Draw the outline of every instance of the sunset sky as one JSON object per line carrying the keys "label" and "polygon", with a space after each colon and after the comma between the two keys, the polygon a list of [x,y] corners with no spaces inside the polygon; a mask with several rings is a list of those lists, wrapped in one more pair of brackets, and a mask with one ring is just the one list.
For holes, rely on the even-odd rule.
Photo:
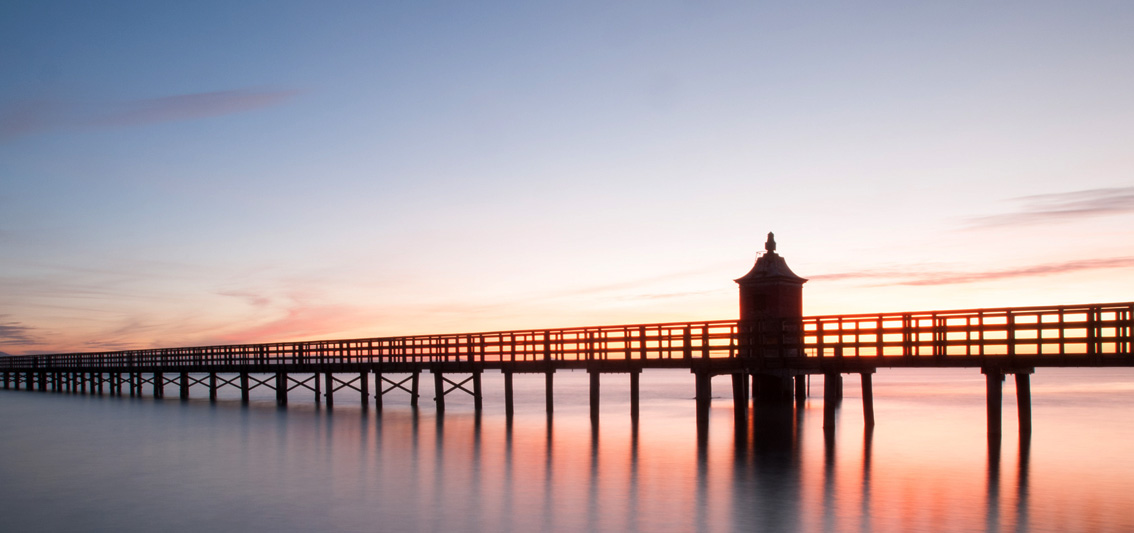
{"label": "sunset sky", "polygon": [[805,278],[805,314],[1134,301],[1134,2],[799,2],[780,8],[769,2],[55,2],[8,0],[0,7],[0,351],[12,354],[730,318],[737,317],[736,279],[747,272],[771,230],[791,268]]}

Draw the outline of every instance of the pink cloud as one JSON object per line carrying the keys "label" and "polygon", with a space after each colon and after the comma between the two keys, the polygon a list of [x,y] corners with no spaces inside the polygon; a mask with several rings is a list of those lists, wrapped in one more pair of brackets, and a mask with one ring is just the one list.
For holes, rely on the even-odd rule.
{"label": "pink cloud", "polygon": [[1134,187],[1119,187],[1094,189],[1052,194],[1026,196],[1015,199],[1023,204],[1021,208],[1015,212],[972,219],[973,227],[983,227],[1038,223],[1099,216],[1121,214],[1134,212]]}
{"label": "pink cloud", "polygon": [[296,95],[296,91],[261,91],[232,90],[180,95],[129,102],[91,120],[90,124],[98,126],[130,126],[199,119],[239,113],[281,104]]}
{"label": "pink cloud", "polygon": [[311,305],[297,304],[285,310],[284,316],[268,322],[225,333],[217,337],[219,343],[238,343],[304,340],[329,337],[334,335],[374,321],[370,313],[351,306],[335,305]]}
{"label": "pink cloud", "polygon": [[824,280],[829,281],[862,279],[889,280],[883,285],[927,286],[964,284],[1007,279],[1061,274],[1093,270],[1134,267],[1134,257],[1116,257],[1112,258],[1091,259],[1035,265],[1009,269],[968,272],[960,271],[903,271],[899,270],[877,271],[844,272],[811,276],[810,280]]}
{"label": "pink cloud", "polygon": [[282,104],[297,95],[298,91],[229,90],[178,95],[116,103],[85,105],[65,101],[44,99],[20,101],[0,106],[0,140],[7,140],[43,132],[77,130],[93,128],[125,127],[201,119],[240,113]]}

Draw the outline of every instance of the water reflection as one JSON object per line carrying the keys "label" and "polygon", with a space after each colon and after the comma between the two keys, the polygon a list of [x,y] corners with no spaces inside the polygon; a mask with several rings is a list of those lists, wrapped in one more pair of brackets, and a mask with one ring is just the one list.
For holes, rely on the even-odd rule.
{"label": "water reflection", "polygon": [[[543,412],[541,380],[510,419],[487,408],[481,417],[456,400],[445,414],[403,406],[377,410],[292,406],[278,411],[271,397],[243,406],[239,400],[160,402],[149,399],[36,395],[0,391],[0,418],[6,422],[0,454],[20,461],[0,461],[0,505],[10,530],[72,530],[79,515],[92,530],[138,530],[136,518],[159,508],[171,531],[270,529],[283,531],[424,530],[612,530],[682,531],[775,530],[780,531],[1027,530],[1034,528],[1134,531],[1134,463],[1127,446],[1134,436],[1127,412],[1134,398],[1134,376],[1097,393],[1096,374],[1078,381],[1038,382],[1036,403],[1035,436],[1010,432],[990,442],[985,435],[983,381],[979,375],[948,379],[910,373],[914,378],[879,393],[877,427],[866,430],[858,401],[846,401],[836,414],[837,431],[824,431],[821,399],[784,406],[758,404],[737,424],[728,398],[713,403],[707,425],[698,428],[686,375],[674,375],[675,387],[656,392],[633,425],[627,403],[605,402],[601,426],[589,423],[584,380],[574,398],[565,375],[563,404],[552,419]],[[113,486],[115,491],[89,490],[91,486]]]}
{"label": "water reflection", "polygon": [[986,526],[987,531],[1000,531],[1000,500],[1000,471],[1001,439],[999,434],[988,435],[987,483]]}
{"label": "water reflection", "polygon": [[1020,433],[1017,473],[1017,494],[1016,511],[1017,531],[1027,531],[1029,528],[1029,515],[1028,500],[1029,484],[1028,477],[1030,465],[1031,432]]}

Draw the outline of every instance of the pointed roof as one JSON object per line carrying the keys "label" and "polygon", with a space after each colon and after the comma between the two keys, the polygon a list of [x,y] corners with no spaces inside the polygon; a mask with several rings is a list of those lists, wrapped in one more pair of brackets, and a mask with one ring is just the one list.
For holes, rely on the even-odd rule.
{"label": "pointed roof", "polygon": [[798,276],[792,272],[782,257],[775,253],[776,245],[773,232],[769,232],[765,246],[766,252],[759,257],[751,270],[744,276],[733,281],[741,285],[747,285],[764,282],[776,281],[803,284],[808,280]]}

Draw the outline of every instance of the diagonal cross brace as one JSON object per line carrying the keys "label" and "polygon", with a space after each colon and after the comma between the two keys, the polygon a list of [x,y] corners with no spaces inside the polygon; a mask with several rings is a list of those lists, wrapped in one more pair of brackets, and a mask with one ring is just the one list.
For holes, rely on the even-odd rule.
{"label": "diagonal cross brace", "polygon": [[353,385],[362,379],[360,375],[349,380],[342,380],[332,377],[332,381],[338,385],[327,392],[330,393],[336,392],[344,388],[348,388],[356,391],[361,392],[361,388],[359,386]]}
{"label": "diagonal cross brace", "polygon": [[476,376],[470,376],[458,383],[443,376],[442,375],[442,380],[452,386],[442,392],[442,395],[446,395],[455,390],[459,389],[467,393],[472,396],[476,397],[476,393],[462,386],[472,380]]}
{"label": "diagonal cross brace", "polygon": [[412,395],[413,394],[412,390],[404,386],[405,383],[413,379],[413,375],[408,376],[400,381],[396,382],[387,378],[383,375],[379,375],[381,381],[391,384],[392,386],[383,390],[380,387],[380,394],[383,395],[395,389],[400,389]]}
{"label": "diagonal cross brace", "polygon": [[275,379],[275,375],[270,375],[262,380],[259,379],[251,375],[248,376],[250,382],[255,382],[255,385],[249,385],[249,390],[255,389],[256,387],[263,386],[267,387],[274,390],[274,384],[270,384],[269,381]]}
{"label": "diagonal cross brace", "polygon": [[217,387],[219,388],[228,385],[239,387],[239,383],[236,382],[240,378],[240,374],[236,374],[230,379],[226,379],[219,375],[217,375]]}
{"label": "diagonal cross brace", "polygon": [[313,375],[305,379],[301,380],[293,378],[291,374],[287,374],[287,379],[290,385],[286,388],[289,391],[302,387],[310,391],[315,392],[314,386],[306,384],[311,381],[317,379],[317,375]]}

